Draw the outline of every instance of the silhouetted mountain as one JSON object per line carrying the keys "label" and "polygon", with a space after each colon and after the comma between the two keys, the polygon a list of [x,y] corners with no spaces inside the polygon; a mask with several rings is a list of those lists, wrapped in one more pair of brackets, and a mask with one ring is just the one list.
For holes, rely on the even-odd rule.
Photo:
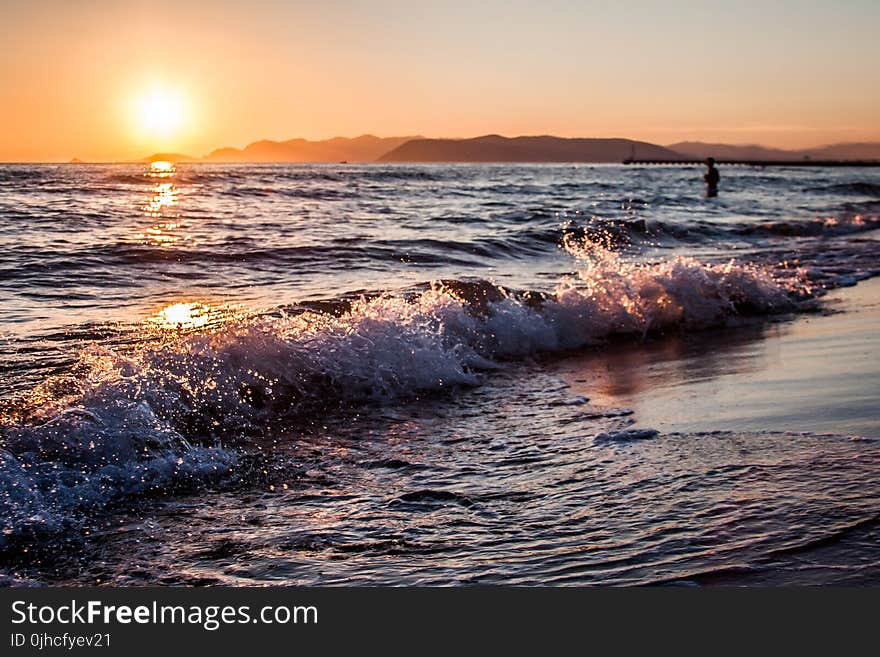
{"label": "silhouetted mountain", "polygon": [[381,138],[369,134],[354,138],[339,137],[318,141],[295,139],[281,142],[268,140],[254,142],[243,149],[221,148],[200,159],[177,153],[156,153],[142,160],[146,162],[160,160],[179,162],[199,161],[210,162],[456,162],[578,162],[619,163],[628,158],[645,159],[704,159],[711,156],[719,160],[755,160],[786,161],[808,159],[821,160],[880,160],[880,143],[860,143],[836,144],[801,150],[787,150],[755,145],[736,145],[690,141],[664,146],[622,138],[563,138],[551,136],[527,136],[508,138],[497,134],[465,139],[433,139],[418,137],[397,137]]}
{"label": "silhouetted mountain", "polygon": [[142,161],[147,162],[163,161],[168,162],[184,162],[195,161],[199,159],[184,154],[169,152],[159,152],[144,158]]}
{"label": "silhouetted mountain", "polygon": [[317,141],[311,141],[303,139],[293,139],[283,142],[264,140],[252,143],[243,149],[227,148],[216,149],[202,160],[213,162],[337,162],[342,161],[361,162],[374,161],[387,152],[413,138],[411,137],[396,137],[382,138],[371,135],[364,135],[356,138],[337,137],[332,139]]}
{"label": "silhouetted mountain", "polygon": [[735,145],[715,143],[693,142],[680,142],[668,146],[668,148],[688,157],[696,159],[704,159],[708,157],[713,157],[719,160],[783,160],[800,159],[804,156],[786,150],[766,147],[758,145]]}
{"label": "silhouetted mountain", "polygon": [[846,143],[834,144],[806,150],[812,159],[847,160],[855,159],[870,160],[880,160],[880,143],[874,142],[865,142],[861,143]]}
{"label": "silhouetted mountain", "polygon": [[680,154],[664,147],[644,142],[626,139],[564,138],[549,136],[528,136],[509,138],[498,135],[487,135],[468,139],[415,139],[408,141],[378,159],[383,162],[607,162],[621,162],[628,157],[643,158],[681,158]]}
{"label": "silhouetted mountain", "polygon": [[693,158],[698,159],[713,157],[719,160],[762,160],[785,161],[809,159],[820,160],[869,160],[880,159],[880,143],[864,143],[836,144],[806,149],[794,150],[775,149],[757,145],[737,145],[697,142],[681,142],[667,146],[671,149]]}

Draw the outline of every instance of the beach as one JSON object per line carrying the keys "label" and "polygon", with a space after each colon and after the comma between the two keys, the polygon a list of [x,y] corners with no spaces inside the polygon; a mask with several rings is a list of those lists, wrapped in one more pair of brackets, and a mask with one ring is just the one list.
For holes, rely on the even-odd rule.
{"label": "beach", "polygon": [[631,408],[638,423],[665,431],[747,431],[764,430],[829,433],[880,438],[880,357],[880,279],[871,279],[854,287],[835,290],[824,300],[820,311],[778,323],[662,338],[642,344],[638,350],[620,344],[559,363],[562,376],[576,394],[588,395],[594,403]]}

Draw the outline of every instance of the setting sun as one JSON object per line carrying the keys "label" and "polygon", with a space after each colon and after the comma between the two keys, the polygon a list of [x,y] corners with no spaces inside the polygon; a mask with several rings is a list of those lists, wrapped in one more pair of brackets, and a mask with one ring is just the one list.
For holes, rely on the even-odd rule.
{"label": "setting sun", "polygon": [[186,111],[186,104],[183,97],[180,93],[165,89],[153,89],[139,97],[135,104],[137,129],[146,137],[166,139],[176,136],[180,131],[184,122]]}

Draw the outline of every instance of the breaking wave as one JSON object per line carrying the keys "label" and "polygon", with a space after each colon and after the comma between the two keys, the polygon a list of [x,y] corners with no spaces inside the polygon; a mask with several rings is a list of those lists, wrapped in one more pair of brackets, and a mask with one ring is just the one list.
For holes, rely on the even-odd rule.
{"label": "breaking wave", "polygon": [[0,539],[0,550],[22,539],[68,530],[90,514],[129,498],[193,487],[234,473],[242,446],[269,427],[291,426],[341,403],[381,401],[479,384],[481,377],[504,360],[588,346],[618,336],[642,337],[656,331],[707,329],[747,316],[796,311],[799,302],[815,293],[799,270],[776,270],[743,263],[706,264],[686,256],[655,263],[633,263],[588,241],[569,238],[565,246],[580,262],[578,274],[563,278],[551,294],[509,290],[485,281],[437,281],[416,295],[381,295],[336,305],[334,313],[303,307],[237,319],[200,331],[173,335],[123,351],[95,345],[85,350],[69,375],[51,378],[4,409],[0,421],[0,516],[6,529]]}

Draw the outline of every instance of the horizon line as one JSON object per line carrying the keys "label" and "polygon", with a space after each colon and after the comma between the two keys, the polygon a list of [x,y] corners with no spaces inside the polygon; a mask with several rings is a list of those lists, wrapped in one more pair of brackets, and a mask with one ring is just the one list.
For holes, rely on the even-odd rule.
{"label": "horizon line", "polygon": [[[76,156],[63,160],[52,159],[12,160],[0,159],[0,164],[131,164],[142,163],[160,155],[174,155],[197,164],[218,151],[225,150],[243,151],[256,144],[263,143],[282,144],[294,141],[300,141],[313,144],[339,140],[352,141],[366,137],[383,140],[388,139],[406,139],[405,143],[418,140],[429,141],[465,141],[496,137],[508,140],[528,138],[544,138],[564,140],[580,140],[611,141],[620,140],[666,148],[671,148],[677,145],[690,144],[722,147],[757,148],[795,154],[837,146],[868,145],[880,145],[880,141],[870,139],[822,143],[807,147],[789,148],[768,145],[757,142],[738,142],[706,141],[690,138],[668,143],[660,143],[629,137],[561,136],[548,133],[507,135],[493,132],[467,137],[430,137],[422,135],[409,136],[405,135],[379,136],[369,131],[352,137],[341,135],[320,139],[310,139],[302,137],[292,137],[284,139],[273,139],[263,138],[248,142],[245,146],[219,146],[200,156],[195,156],[182,152],[171,150],[160,150],[140,158],[96,160],[85,160]],[[333,162],[301,160],[288,163],[333,163]],[[251,163],[271,163],[272,161],[256,160]],[[358,163],[370,163],[376,160],[363,160]],[[237,162],[243,164],[252,162]]]}

